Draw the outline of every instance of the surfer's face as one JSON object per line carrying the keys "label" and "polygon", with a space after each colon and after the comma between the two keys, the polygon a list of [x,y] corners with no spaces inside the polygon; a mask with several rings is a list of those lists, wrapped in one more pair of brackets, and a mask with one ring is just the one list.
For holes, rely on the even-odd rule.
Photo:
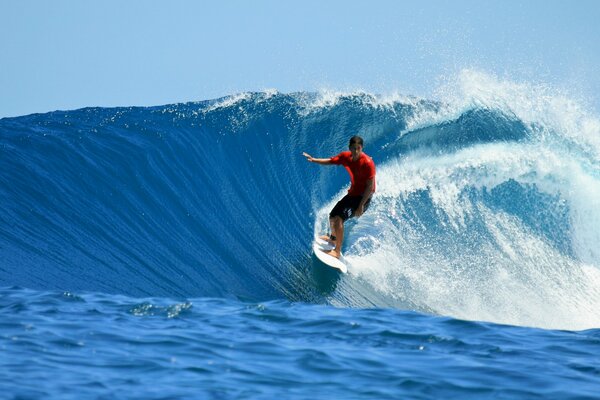
{"label": "surfer's face", "polygon": [[348,147],[351,152],[353,160],[357,160],[362,152],[363,146],[359,144],[354,143]]}

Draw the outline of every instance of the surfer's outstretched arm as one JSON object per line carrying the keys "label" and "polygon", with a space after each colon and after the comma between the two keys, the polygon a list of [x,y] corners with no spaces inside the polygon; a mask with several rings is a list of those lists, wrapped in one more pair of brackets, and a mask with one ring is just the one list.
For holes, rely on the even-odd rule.
{"label": "surfer's outstretched arm", "polygon": [[304,156],[306,157],[307,161],[323,165],[328,165],[332,164],[331,161],[332,160],[328,158],[318,159],[320,158],[315,158],[304,152],[303,155]]}

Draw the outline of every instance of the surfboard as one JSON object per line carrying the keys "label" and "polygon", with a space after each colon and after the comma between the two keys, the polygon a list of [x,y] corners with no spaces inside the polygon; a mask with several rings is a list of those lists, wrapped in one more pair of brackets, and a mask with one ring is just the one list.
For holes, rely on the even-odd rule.
{"label": "surfboard", "polygon": [[338,259],[323,252],[335,248],[328,242],[319,238],[315,238],[313,244],[313,249],[314,253],[319,260],[320,261],[329,267],[336,269],[343,273],[347,273],[347,266],[345,261],[343,255]]}

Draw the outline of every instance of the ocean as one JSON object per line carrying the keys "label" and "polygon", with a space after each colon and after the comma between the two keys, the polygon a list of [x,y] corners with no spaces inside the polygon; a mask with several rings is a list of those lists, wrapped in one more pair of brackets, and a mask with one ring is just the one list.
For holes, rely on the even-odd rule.
{"label": "ocean", "polygon": [[[150,107],[88,108],[0,119],[0,398],[288,399],[510,398],[599,399],[600,387],[600,119],[575,100],[543,85],[518,83],[474,71],[464,71],[431,100],[403,94],[378,95],[365,92],[313,92],[281,93],[275,90],[236,94],[213,100]],[[345,169],[308,163],[301,152],[324,158],[343,151],[354,133],[365,138],[365,151],[377,164],[377,191],[365,216],[348,221],[343,251],[350,267],[347,275],[328,270],[312,255],[312,237],[327,230],[327,213],[349,186]]]}

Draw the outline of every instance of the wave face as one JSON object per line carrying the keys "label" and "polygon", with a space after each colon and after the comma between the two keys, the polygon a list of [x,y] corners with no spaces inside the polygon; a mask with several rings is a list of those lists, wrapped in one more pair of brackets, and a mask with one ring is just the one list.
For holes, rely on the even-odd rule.
{"label": "wave face", "polygon": [[[503,81],[477,72],[464,71],[437,102],[401,96],[382,97],[364,93],[247,93],[212,101],[143,108],[93,108],[1,119],[0,131],[0,285],[15,285],[44,290],[92,291],[140,296],[191,297],[232,297],[257,301],[278,299],[363,307],[394,307],[475,320],[556,328],[580,329],[600,326],[600,139],[600,122],[572,101],[543,88]],[[349,136],[358,133],[365,138],[365,150],[378,165],[378,191],[366,216],[348,223],[344,252],[350,261],[350,274],[332,279],[316,273],[310,245],[313,233],[325,229],[328,211],[343,193],[348,182],[344,169],[311,165],[300,155],[304,151],[324,158],[345,149]]]}

